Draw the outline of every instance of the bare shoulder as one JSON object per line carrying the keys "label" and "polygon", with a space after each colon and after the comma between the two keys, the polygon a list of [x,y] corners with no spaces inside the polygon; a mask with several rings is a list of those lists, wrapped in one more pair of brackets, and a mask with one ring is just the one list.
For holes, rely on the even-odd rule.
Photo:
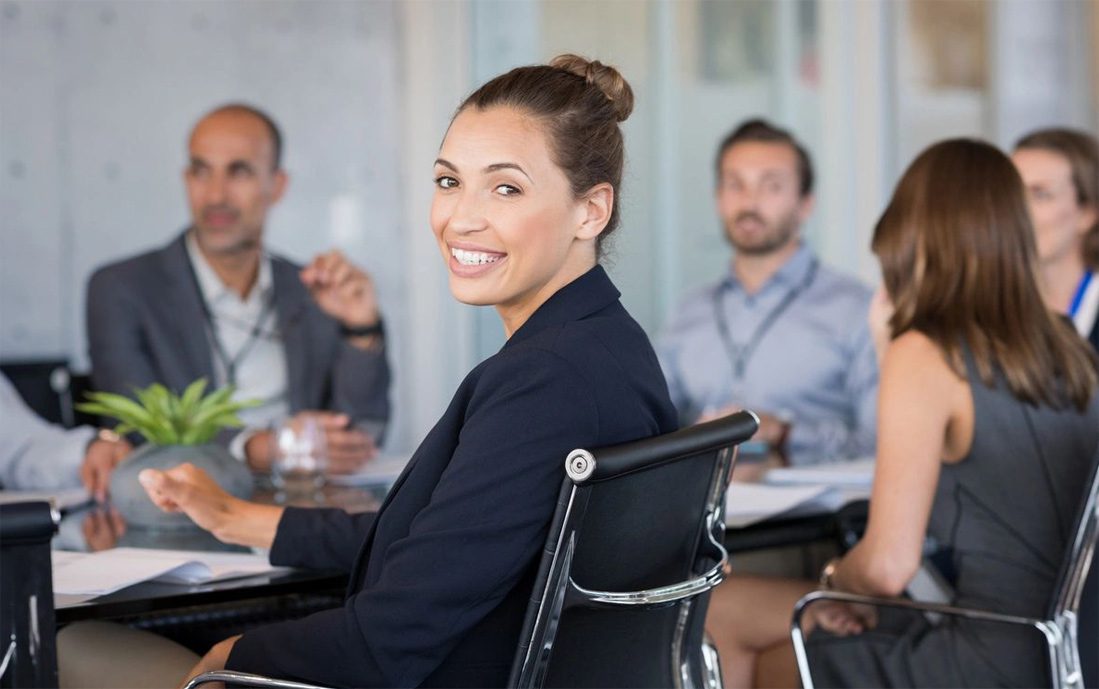
{"label": "bare shoulder", "polygon": [[891,363],[896,367],[910,370],[914,367],[926,374],[935,372],[939,372],[956,377],[947,360],[945,353],[941,347],[925,334],[914,330],[910,330],[892,341],[887,349],[883,366],[887,366]]}
{"label": "bare shoulder", "polygon": [[925,390],[941,392],[963,386],[967,383],[950,365],[942,348],[924,333],[912,330],[903,334],[891,342],[885,353],[881,372],[883,384],[887,381],[895,381],[917,386]]}

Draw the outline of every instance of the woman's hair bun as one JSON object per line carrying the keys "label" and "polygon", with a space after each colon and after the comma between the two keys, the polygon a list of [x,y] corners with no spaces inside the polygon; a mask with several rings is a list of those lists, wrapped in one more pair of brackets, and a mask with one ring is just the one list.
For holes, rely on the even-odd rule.
{"label": "woman's hair bun", "polygon": [[596,60],[590,60],[574,54],[562,54],[552,59],[549,64],[553,67],[572,73],[585,79],[588,84],[593,85],[601,91],[612,104],[616,120],[620,122],[625,121],[633,111],[634,99],[632,89],[624,77],[613,67],[604,64]]}

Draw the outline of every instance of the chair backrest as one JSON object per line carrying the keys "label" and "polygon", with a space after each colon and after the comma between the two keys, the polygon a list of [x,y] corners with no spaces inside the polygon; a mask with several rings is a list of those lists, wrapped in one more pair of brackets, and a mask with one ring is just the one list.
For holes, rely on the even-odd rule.
{"label": "chair backrest", "polygon": [[10,361],[0,362],[0,372],[8,379],[24,401],[37,415],[50,422],[70,427],[75,425],[76,421],[70,389],[70,373],[67,360],[42,360],[38,361]]}
{"label": "chair backrest", "polygon": [[1066,612],[1075,615],[1079,608],[1081,595],[1083,590],[1096,546],[1099,524],[1099,451],[1092,459],[1084,486],[1085,490],[1078,506],[1072,529],[1068,535],[1068,547],[1055,584],[1048,614],[1049,619],[1056,620]]}
{"label": "chair backrest", "polygon": [[722,545],[725,488],[735,459],[736,445],[752,436],[758,428],[758,418],[747,411],[662,436],[601,449],[572,451],[567,459],[565,479],[536,580],[511,675],[510,687],[690,687],[703,685],[702,633],[709,591],[723,579],[726,556]]}
{"label": "chair backrest", "polygon": [[58,687],[53,594],[52,587],[50,542],[61,516],[46,501],[0,504],[0,687]]}

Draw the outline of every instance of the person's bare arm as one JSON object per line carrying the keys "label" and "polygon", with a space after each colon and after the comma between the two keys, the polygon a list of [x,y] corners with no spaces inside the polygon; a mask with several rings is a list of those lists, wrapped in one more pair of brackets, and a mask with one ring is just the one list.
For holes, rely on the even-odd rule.
{"label": "person's bare arm", "polygon": [[924,538],[943,459],[952,449],[956,454],[960,449],[947,447],[948,429],[966,414],[972,417],[972,404],[967,383],[951,369],[939,347],[921,333],[911,331],[894,340],[886,350],[883,362],[878,412],[879,425],[877,458],[868,525],[864,537],[838,564],[833,575],[833,586],[843,590],[872,595],[895,596],[903,592],[920,565]]}

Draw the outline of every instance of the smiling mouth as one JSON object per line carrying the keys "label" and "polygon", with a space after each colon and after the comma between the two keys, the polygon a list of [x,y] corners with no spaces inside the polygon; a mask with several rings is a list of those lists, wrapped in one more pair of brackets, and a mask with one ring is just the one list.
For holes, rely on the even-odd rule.
{"label": "smiling mouth", "polygon": [[464,250],[451,247],[451,254],[457,262],[464,266],[475,266],[495,263],[504,257],[504,254],[498,254]]}

